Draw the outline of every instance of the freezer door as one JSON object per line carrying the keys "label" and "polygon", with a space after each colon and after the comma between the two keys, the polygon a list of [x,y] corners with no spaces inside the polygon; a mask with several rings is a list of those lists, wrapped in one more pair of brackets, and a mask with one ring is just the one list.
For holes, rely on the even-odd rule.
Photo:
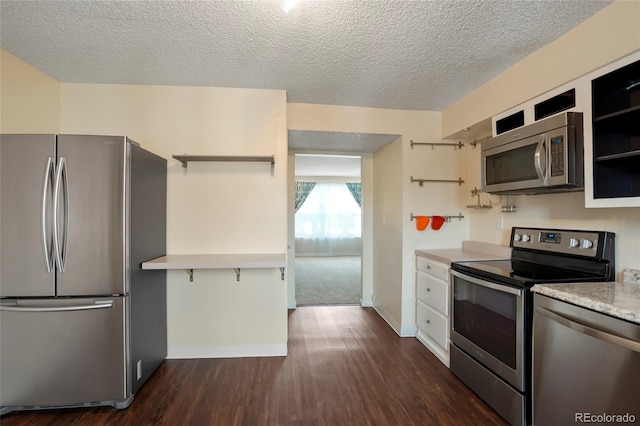
{"label": "freezer door", "polygon": [[55,189],[57,233],[56,245],[59,262],[57,280],[57,296],[103,295],[123,294],[128,292],[125,269],[126,261],[126,197],[128,144],[125,137],[59,135],[57,140],[58,164]]}
{"label": "freezer door", "polygon": [[53,170],[55,166],[55,135],[4,135],[0,136],[0,297],[54,296],[55,292],[55,275],[53,271],[52,227],[52,200]]}
{"label": "freezer door", "polygon": [[18,300],[6,299],[0,302],[0,406],[39,406],[78,405],[89,402],[125,400],[129,392],[126,378],[127,354],[125,315],[129,297],[98,299],[56,299]]}

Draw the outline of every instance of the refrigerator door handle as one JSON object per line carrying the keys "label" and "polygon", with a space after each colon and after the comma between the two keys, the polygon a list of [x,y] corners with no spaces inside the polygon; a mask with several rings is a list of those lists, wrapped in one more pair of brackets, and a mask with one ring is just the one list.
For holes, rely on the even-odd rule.
{"label": "refrigerator door handle", "polygon": [[[53,227],[54,245],[59,272],[63,273],[65,268],[68,227],[68,189],[66,167],[66,161],[64,157],[60,157],[56,174],[54,187],[53,214]],[[64,218],[64,228],[62,248],[59,239],[58,218],[58,211],[61,183],[63,183],[62,189],[64,197],[64,208],[63,212]]]}
{"label": "refrigerator door handle", "polygon": [[62,257],[62,268],[64,272],[66,266],[67,254],[68,250],[67,246],[68,240],[69,213],[69,201],[68,178],[66,163],[66,159],[62,158],[63,179],[64,207],[64,232],[63,236]]}
{"label": "refrigerator door handle", "polygon": [[53,257],[51,252],[52,248],[48,239],[49,234],[47,232],[47,196],[49,187],[52,180],[53,164],[53,157],[48,157],[46,166],[42,192],[41,219],[41,228],[43,252],[47,273],[52,273],[53,261]]}
{"label": "refrigerator door handle", "polygon": [[77,311],[101,309],[106,309],[113,308],[113,300],[98,300],[93,303],[95,304],[82,305],[60,306],[14,306],[0,305],[0,311],[21,312],[54,312]]}

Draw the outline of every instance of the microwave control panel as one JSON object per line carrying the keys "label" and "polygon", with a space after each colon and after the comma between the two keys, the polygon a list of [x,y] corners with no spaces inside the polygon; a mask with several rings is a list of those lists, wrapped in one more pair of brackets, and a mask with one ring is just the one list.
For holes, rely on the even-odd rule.
{"label": "microwave control panel", "polygon": [[563,176],[565,172],[564,167],[564,139],[562,135],[551,137],[549,142],[550,144],[551,166],[551,176]]}

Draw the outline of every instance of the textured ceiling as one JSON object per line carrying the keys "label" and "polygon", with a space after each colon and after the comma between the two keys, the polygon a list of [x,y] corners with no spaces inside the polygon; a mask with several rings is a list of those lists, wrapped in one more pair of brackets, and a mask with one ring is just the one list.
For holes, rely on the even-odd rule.
{"label": "textured ceiling", "polygon": [[223,0],[219,1],[71,1],[0,1],[0,46],[59,80],[65,82],[178,85],[258,88],[287,90],[289,102],[378,107],[400,109],[442,110],[523,58],[555,39],[611,2],[592,0],[433,0],[332,0],[302,1],[287,15],[280,8],[280,1]]}

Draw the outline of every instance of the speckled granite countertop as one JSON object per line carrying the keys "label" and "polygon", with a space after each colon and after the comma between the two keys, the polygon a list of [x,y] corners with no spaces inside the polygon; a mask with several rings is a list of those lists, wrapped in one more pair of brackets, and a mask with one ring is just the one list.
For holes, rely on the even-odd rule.
{"label": "speckled granite countertop", "polygon": [[624,283],[618,282],[601,282],[597,283],[544,284],[533,285],[532,291],[552,298],[560,300],[629,321],[640,324],[640,284],[633,282]]}
{"label": "speckled granite countertop", "polygon": [[446,264],[451,264],[452,262],[467,261],[477,261],[488,260],[509,259],[512,248],[494,244],[470,241],[463,241],[462,248],[450,249],[432,249],[416,250],[415,255]]}

